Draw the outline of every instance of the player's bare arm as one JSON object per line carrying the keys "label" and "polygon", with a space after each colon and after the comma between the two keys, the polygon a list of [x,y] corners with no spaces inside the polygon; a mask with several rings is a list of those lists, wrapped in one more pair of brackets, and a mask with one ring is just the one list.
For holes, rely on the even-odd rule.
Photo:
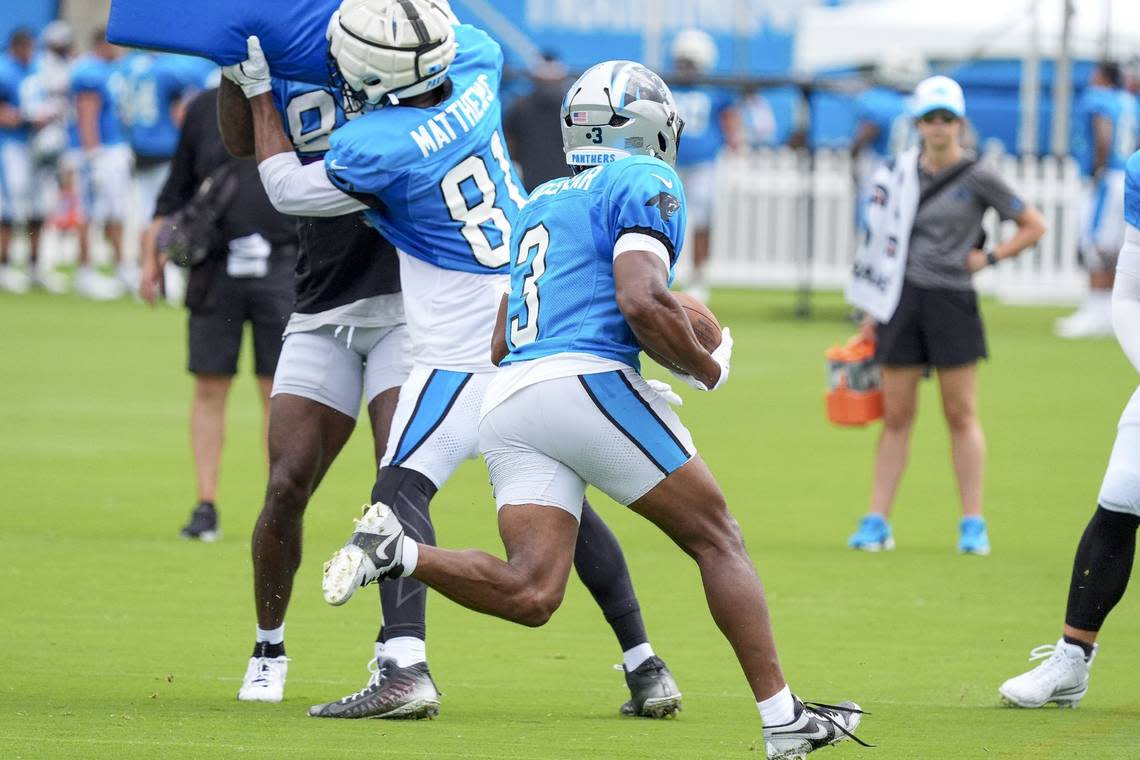
{"label": "player's bare arm", "polygon": [[664,266],[656,255],[647,251],[628,251],[614,259],[614,274],[618,306],[642,346],[651,349],[690,374],[710,389],[720,380],[721,368],[712,355],[701,346],[682,308],[669,290]]}
{"label": "player's bare arm", "polygon": [[252,158],[255,152],[253,115],[249,103],[238,85],[223,77],[218,88],[218,100],[219,126],[225,146],[232,155],[238,158]]}
{"label": "player's bare arm", "polygon": [[94,92],[80,92],[76,99],[76,123],[82,147],[86,150],[96,150],[101,144],[99,129],[99,120],[102,107],[102,99],[100,95]]}
{"label": "player's bare arm", "polygon": [[1107,167],[1112,151],[1114,139],[1114,123],[1110,118],[1099,115],[1092,119],[1094,145],[1093,170],[1094,176],[1098,175]]}
{"label": "player's bare arm", "polygon": [[495,366],[499,366],[501,362],[510,351],[506,341],[506,329],[508,305],[508,294],[504,293],[501,299],[497,315],[495,327],[492,334],[491,351],[491,361]]}

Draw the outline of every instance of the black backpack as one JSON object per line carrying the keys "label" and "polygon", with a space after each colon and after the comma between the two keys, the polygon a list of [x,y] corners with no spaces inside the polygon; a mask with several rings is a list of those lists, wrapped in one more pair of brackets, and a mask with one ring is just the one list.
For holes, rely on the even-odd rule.
{"label": "black backpack", "polygon": [[222,247],[226,242],[222,237],[220,221],[237,193],[239,183],[235,162],[227,161],[212,172],[201,184],[193,197],[179,210],[166,218],[157,236],[157,247],[169,260],[181,267],[191,268],[200,264],[208,258],[212,252]]}

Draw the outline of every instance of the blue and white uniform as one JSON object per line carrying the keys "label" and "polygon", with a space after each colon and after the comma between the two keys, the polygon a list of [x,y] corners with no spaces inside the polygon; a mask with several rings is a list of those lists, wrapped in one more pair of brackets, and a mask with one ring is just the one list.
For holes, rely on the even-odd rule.
{"label": "blue and white uniform", "polygon": [[[1136,369],[1140,372],[1140,152],[1136,152],[1126,163],[1126,181],[1123,218],[1126,225],[1125,239],[1116,267],[1117,276],[1113,296],[1113,326],[1118,340]],[[1140,515],[1140,387],[1131,397],[1120,419],[1116,438],[1098,498],[1098,504],[1108,510]]]}
{"label": "blue and white uniform", "polygon": [[[28,126],[0,128],[0,221],[7,223],[22,223],[36,216],[32,208],[33,202],[32,166],[29,145],[30,132]],[[21,85],[30,70],[12,56],[0,56],[0,105],[22,112],[21,101]]]}
{"label": "blue and white uniform", "polygon": [[[175,122],[173,111],[177,104],[208,85],[209,74],[198,60],[179,55],[136,52],[128,55],[122,62],[123,80],[122,94],[118,103],[127,138],[135,157],[134,176],[137,208],[142,219],[152,218],[156,200],[169,173],[169,164],[177,146],[180,128]],[[218,71],[212,65],[209,71]]]}
{"label": "blue and white uniform", "polygon": [[681,180],[671,167],[654,157],[634,156],[539,186],[517,220],[511,242],[512,262],[507,328],[508,354],[486,394],[480,432],[480,448],[486,458],[498,506],[535,503],[559,507],[579,517],[585,486],[592,483],[622,504],[631,504],[694,456],[693,440],[670,407],[639,375],[639,345],[617,304],[613,261],[628,251],[648,251],[658,256],[672,279],[686,228],[686,202]]}
{"label": "blue and white uniform", "polygon": [[[363,207],[370,223],[398,248],[405,315],[411,338],[414,367],[401,392],[383,465],[413,468],[441,487],[462,460],[478,455],[478,416],[484,389],[496,370],[490,361],[490,342],[499,300],[508,285],[509,243],[516,215],[525,202],[502,135],[499,93],[503,58],[501,48],[485,32],[461,24],[455,28],[457,55],[449,68],[444,100],[430,109],[388,105],[367,112],[332,132],[320,184],[305,167],[285,170],[279,184],[274,174],[282,162],[270,159],[261,163],[262,177],[274,205],[301,213],[342,213]],[[359,203],[346,206],[341,201],[355,198]]]}
{"label": "blue and white uniform", "polygon": [[721,121],[726,111],[734,107],[735,97],[731,91],[712,87],[691,87],[680,86],[671,88],[678,113],[684,121],[684,130],[677,157],[677,169],[686,187],[689,216],[694,229],[705,229],[711,225],[717,190],[716,160],[725,144],[726,140]]}
{"label": "blue and white uniform", "polygon": [[[1078,117],[1074,132],[1074,153],[1083,174],[1088,180],[1081,215],[1081,247],[1087,266],[1094,271],[1112,268],[1123,240],[1124,167],[1136,146],[1137,102],[1128,91],[1090,85],[1084,92],[1077,105]],[[1111,122],[1113,132],[1110,152],[1103,172],[1097,177],[1093,177],[1095,145],[1093,125],[1098,116]]]}
{"label": "blue and white uniform", "polygon": [[[70,144],[78,166],[81,188],[81,200],[88,221],[94,223],[121,222],[127,214],[131,171],[133,158],[121,117],[121,103],[125,93],[125,75],[120,61],[108,61],[93,55],[88,55],[77,60],[72,67],[70,88],[73,112],[69,129]],[[91,150],[81,144],[74,108],[80,95],[95,93],[101,99],[98,120],[99,145]]]}
{"label": "blue and white uniform", "polygon": [[[404,317],[395,250],[363,221],[359,212],[336,217],[298,219],[300,246],[295,284],[295,306],[285,331],[284,341],[274,376],[272,395],[287,394],[310,399],[356,419],[362,400],[367,404],[386,390],[402,386],[411,370],[410,343]],[[272,94],[286,131],[302,163],[322,161],[329,145],[329,135],[347,122],[339,93],[329,88],[274,78]]]}

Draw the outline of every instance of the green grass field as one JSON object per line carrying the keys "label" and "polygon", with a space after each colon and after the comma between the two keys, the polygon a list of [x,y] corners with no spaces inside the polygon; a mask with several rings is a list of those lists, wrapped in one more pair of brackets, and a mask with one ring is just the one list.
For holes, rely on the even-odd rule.
{"label": "green grass field", "polygon": [[[247,539],[265,487],[259,413],[250,376],[243,375],[231,403],[219,502],[225,539],[211,546],[177,540],[194,498],[186,422],[191,383],[184,371],[184,318],[181,311],[38,296],[0,296],[0,484],[0,757],[732,758],[762,757],[758,714],[728,647],[707,615],[695,567],[650,526],[597,494],[595,500],[624,543],[655,649],[669,662],[686,697],[679,719],[660,722],[622,719],[616,710],[625,697],[618,647],[583,587],[573,580],[565,604],[547,627],[533,631],[468,612],[436,596],[429,605],[429,660],[445,697],[439,719],[414,723],[320,721],[306,717],[306,707],[362,687],[378,619],[374,591],[337,610],[321,602],[320,564],[344,539],[374,477],[367,431],[359,430],[310,506],[304,561],[288,619],[289,682],[284,704],[241,704],[233,700],[251,647],[254,623]],[[768,592],[786,675],[801,697],[823,701],[855,698],[871,712],[859,734],[878,749],[845,745],[822,755],[829,758],[1140,758],[1140,604],[1135,589],[1108,621],[1089,696],[1078,711],[1011,711],[997,705],[997,684],[1026,667],[1029,648],[1058,638],[1073,550],[1092,509],[1120,413],[1137,378],[1113,341],[1063,344],[1050,334],[1058,310],[985,306],[994,359],[982,369],[981,407],[989,445],[987,503],[994,553],[988,559],[956,555],[957,503],[935,385],[925,383],[911,461],[894,522],[899,549],[883,556],[852,553],[843,544],[866,505],[875,432],[832,429],[822,415],[823,349],[851,332],[837,297],[820,297],[814,322],[791,319],[791,294],[719,292],[713,306],[737,336],[733,376],[725,390],[707,396],[686,391],[682,414],[729,497]],[[443,489],[432,510],[442,545],[501,551],[483,464],[471,461]]]}

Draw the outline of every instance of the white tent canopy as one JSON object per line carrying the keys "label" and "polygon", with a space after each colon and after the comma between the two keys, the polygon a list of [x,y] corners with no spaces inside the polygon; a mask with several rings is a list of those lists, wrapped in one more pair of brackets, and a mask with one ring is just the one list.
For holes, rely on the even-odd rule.
{"label": "white tent canopy", "polygon": [[[1061,47],[1064,0],[878,0],[837,7],[815,7],[804,10],[796,35],[794,65],[797,71],[808,72],[831,67],[875,64],[887,50],[903,48],[920,52],[929,60],[963,60],[971,58],[1022,58],[1030,53],[1032,34],[1032,8],[1037,7],[1041,57],[1056,58]],[[1072,55],[1077,58],[1096,60],[1107,55],[1124,60],[1140,53],[1140,0],[1076,0],[1072,28]]]}

